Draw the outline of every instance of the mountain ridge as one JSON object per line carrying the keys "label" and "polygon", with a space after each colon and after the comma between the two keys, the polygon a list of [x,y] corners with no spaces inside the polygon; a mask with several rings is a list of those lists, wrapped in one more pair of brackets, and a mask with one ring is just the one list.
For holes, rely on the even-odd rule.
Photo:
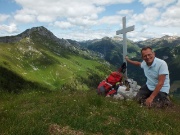
{"label": "mountain ridge", "polygon": [[[98,42],[102,40],[111,40],[119,42],[122,42],[123,39],[120,36],[108,37],[107,36],[100,39],[95,39],[82,41],[78,41],[69,39],[60,38],[56,37],[53,33],[43,26],[35,27],[34,27],[27,29],[23,32],[19,34],[11,36],[6,36],[0,37],[0,42],[7,43],[17,42],[21,40],[23,38],[29,37],[32,33],[36,31],[37,32],[41,35],[44,36],[48,36],[46,37],[53,39],[51,40],[55,40],[58,44],[58,42],[62,42],[69,46],[70,43],[68,41],[76,43],[77,46],[80,46],[79,43],[87,43],[85,44],[91,43]],[[176,40],[180,41],[180,37],[176,36],[172,36],[166,35],[159,38],[153,38],[141,41],[137,41],[135,42],[127,39],[128,41],[133,43],[136,44],[140,44],[152,42],[156,42],[164,40],[165,41],[172,42]]]}

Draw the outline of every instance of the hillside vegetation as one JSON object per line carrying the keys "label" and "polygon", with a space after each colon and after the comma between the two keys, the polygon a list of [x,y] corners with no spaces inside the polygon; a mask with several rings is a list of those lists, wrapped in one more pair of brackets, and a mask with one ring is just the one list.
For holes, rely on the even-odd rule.
{"label": "hillside vegetation", "polygon": [[75,89],[82,90],[87,90],[92,87],[97,86],[100,81],[110,72],[110,66],[101,59],[101,60],[95,55],[90,55],[90,52],[81,50],[70,45],[66,47],[65,44],[56,42],[56,40],[50,40],[53,38],[47,35],[43,35],[37,30],[32,32],[31,34],[21,39],[17,42],[13,43],[0,43],[0,75],[1,89],[6,90],[10,92],[17,92],[24,88],[30,87],[35,88],[54,90],[60,89],[63,87],[71,87]]}

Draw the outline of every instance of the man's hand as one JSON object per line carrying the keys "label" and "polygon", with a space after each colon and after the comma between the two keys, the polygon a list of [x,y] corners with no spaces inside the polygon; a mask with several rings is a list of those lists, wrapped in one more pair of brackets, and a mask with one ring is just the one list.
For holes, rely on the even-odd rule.
{"label": "man's hand", "polygon": [[136,66],[140,66],[141,64],[141,62],[135,61],[134,61],[128,58],[130,57],[126,56],[125,55],[125,59],[127,62]]}
{"label": "man's hand", "polygon": [[147,105],[145,106],[151,107],[153,100],[154,99],[150,97],[148,99],[147,97],[145,104]]}
{"label": "man's hand", "polygon": [[127,56],[125,56],[126,61],[128,61],[129,57]]}

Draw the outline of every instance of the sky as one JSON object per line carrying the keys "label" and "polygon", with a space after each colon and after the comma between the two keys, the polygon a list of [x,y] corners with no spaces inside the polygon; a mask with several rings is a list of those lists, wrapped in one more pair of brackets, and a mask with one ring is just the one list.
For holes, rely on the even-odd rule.
{"label": "sky", "polygon": [[121,35],[116,35],[116,31],[122,29],[122,18],[126,16],[126,27],[135,25],[134,31],[129,32],[126,34],[128,39],[135,41],[140,41],[145,40],[151,38],[159,38],[166,35],[173,36],[180,36],[180,0],[0,0],[0,37],[5,36],[17,35],[30,28],[35,27],[43,26],[50,30],[53,34],[59,38],[70,39],[78,41],[97,39],[100,39],[104,37],[113,37],[117,36],[124,37]]}

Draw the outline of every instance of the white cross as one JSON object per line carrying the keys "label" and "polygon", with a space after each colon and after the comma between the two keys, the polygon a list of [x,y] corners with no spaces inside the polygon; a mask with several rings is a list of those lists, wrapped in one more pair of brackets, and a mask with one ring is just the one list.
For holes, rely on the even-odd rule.
{"label": "white cross", "polygon": [[[133,31],[135,26],[134,25],[126,28],[126,17],[124,17],[122,18],[123,24],[123,29],[116,31],[116,35],[123,34],[123,62],[126,62],[126,66],[127,64],[127,63],[125,59],[125,57],[127,54],[127,50],[126,37],[126,33],[132,31]],[[127,71],[126,69],[125,75],[127,76]]]}

